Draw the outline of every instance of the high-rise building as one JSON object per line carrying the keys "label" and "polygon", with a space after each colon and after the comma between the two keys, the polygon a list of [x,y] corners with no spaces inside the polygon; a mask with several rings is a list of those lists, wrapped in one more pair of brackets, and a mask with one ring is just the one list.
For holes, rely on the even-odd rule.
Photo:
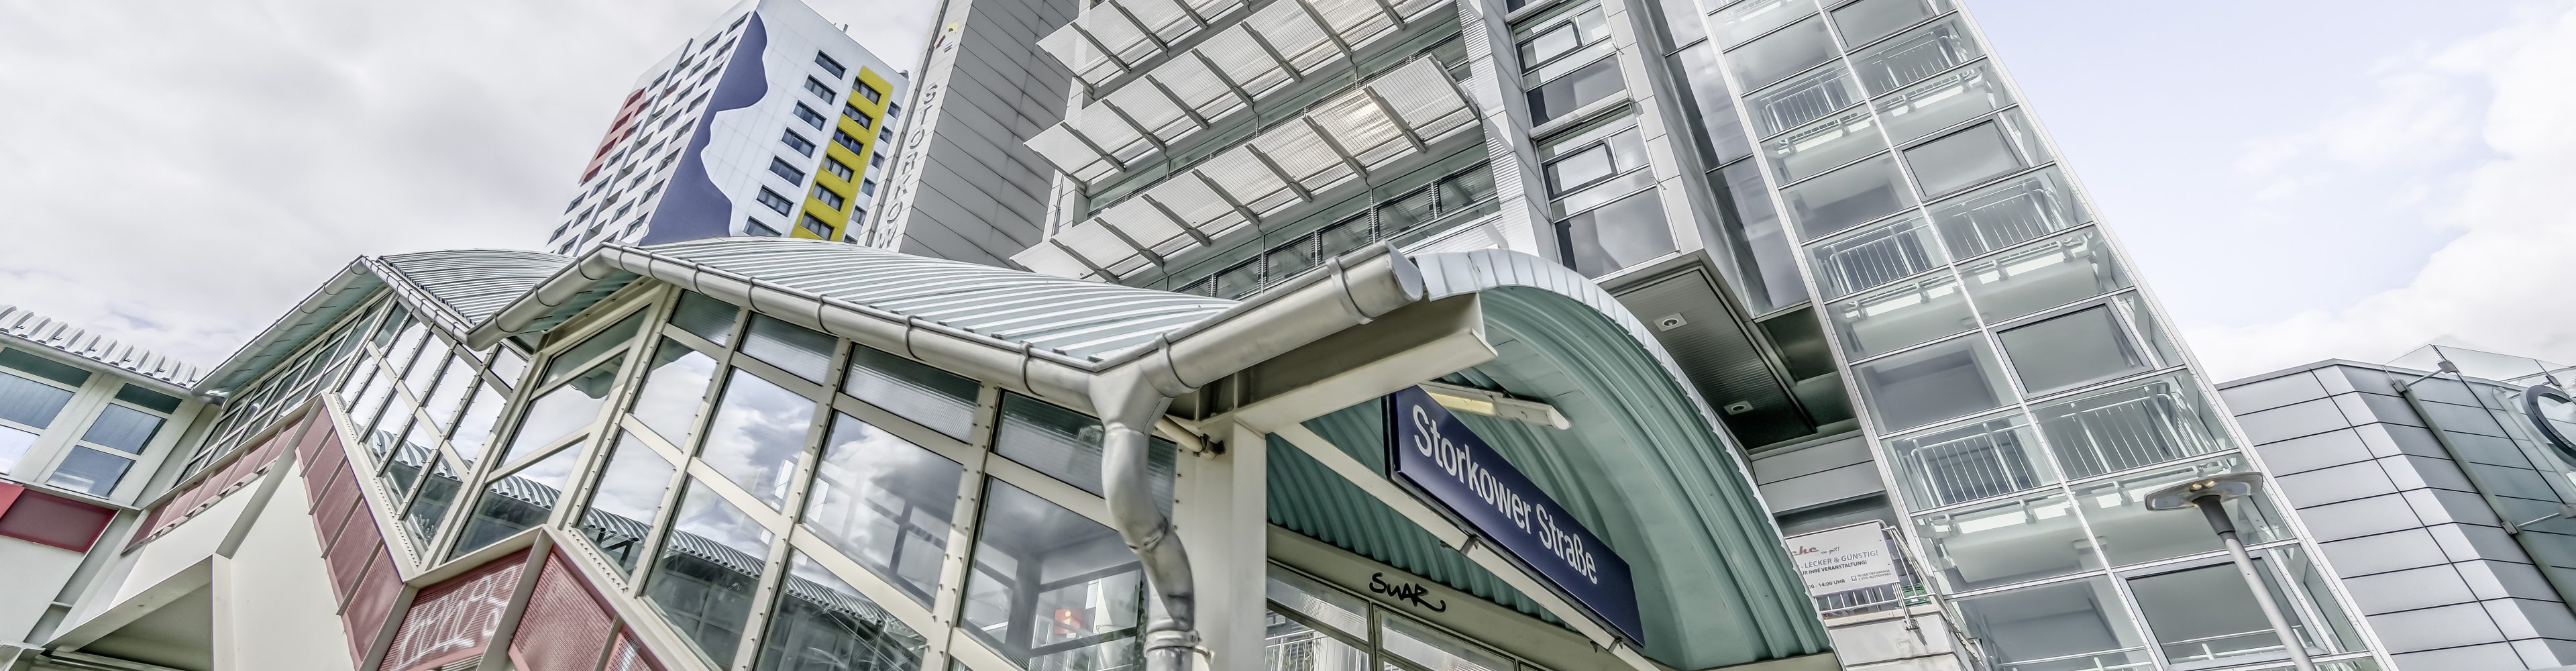
{"label": "high-rise building", "polygon": [[594,153],[545,248],[568,255],[608,242],[647,244],[736,235],[777,236],[840,240],[865,220],[891,156],[893,131],[908,78],[799,0],[748,0],[727,11],[707,32],[690,39],[639,76]]}
{"label": "high-rise building", "polygon": [[[2141,494],[2194,477],[2261,467],[2039,127],[1969,17],[1949,0],[1507,0],[1492,2],[1289,0],[1110,0],[1093,5],[1038,43],[1081,80],[1060,122],[1027,142],[1057,167],[1047,240],[1013,259],[1040,272],[1223,298],[1247,298],[1381,243],[1412,253],[1494,248],[1528,253],[1579,271],[1645,321],[1747,454],[1785,533],[1871,524],[1911,557],[1904,573],[1971,640],[1987,662],[2007,669],[2196,668],[2285,662],[2287,648],[2268,626],[2240,631],[2253,599],[2206,528],[2134,505]],[[2310,655],[2352,669],[2386,658],[2349,626],[2350,599],[2319,563],[2317,542],[2266,493],[2235,508]],[[1841,639],[1898,631],[1878,607],[1840,612],[1820,601]]]}

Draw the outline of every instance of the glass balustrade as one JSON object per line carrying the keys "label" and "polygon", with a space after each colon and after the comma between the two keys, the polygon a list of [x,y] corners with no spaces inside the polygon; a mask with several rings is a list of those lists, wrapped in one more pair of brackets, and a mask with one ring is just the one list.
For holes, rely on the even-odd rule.
{"label": "glass balustrade", "polygon": [[1983,417],[1885,440],[1904,498],[1913,509],[1920,510],[2004,495],[2054,483],[2059,479],[2040,446],[2036,432],[2025,415],[2015,413]]}
{"label": "glass balustrade", "polygon": [[1946,261],[1932,235],[1931,230],[1921,215],[1908,215],[1886,223],[1871,226],[1810,246],[1809,252],[1820,288],[1827,297],[1832,298],[1879,286],[1918,274]]}
{"label": "glass balustrade", "polygon": [[2193,377],[2185,370],[2134,383],[2092,392],[2035,408],[2044,435],[2066,476],[2078,478],[2119,471],[2225,450],[2234,447]]}
{"label": "glass balustrade", "polygon": [[2088,223],[2091,217],[2080,204],[2070,184],[2057,168],[2052,167],[1981,188],[1951,199],[1937,202],[1929,208],[1934,222],[1953,252],[1961,256],[1975,256]]}

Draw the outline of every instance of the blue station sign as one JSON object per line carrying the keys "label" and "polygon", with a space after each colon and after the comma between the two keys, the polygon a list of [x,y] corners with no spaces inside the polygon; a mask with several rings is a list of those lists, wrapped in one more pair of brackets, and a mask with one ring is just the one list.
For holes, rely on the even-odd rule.
{"label": "blue station sign", "polygon": [[1561,592],[1631,641],[1643,643],[1642,627],[1629,565],[1421,388],[1404,389],[1387,397],[1390,476],[1446,510],[1487,542],[1532,569]]}

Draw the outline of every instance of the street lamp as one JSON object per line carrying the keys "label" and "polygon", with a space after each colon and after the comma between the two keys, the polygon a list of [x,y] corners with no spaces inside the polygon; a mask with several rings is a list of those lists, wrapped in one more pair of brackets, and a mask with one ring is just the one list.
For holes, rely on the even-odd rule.
{"label": "street lamp", "polygon": [[2255,496],[2265,477],[2255,471],[2203,477],[2165,487],[2149,494],[2143,503],[2148,510],[2159,511],[2198,508],[2226,548],[2265,616],[2299,671],[2314,671],[2315,667],[2304,647],[2285,620],[2269,589],[2256,573],[2232,520],[2222,507],[2224,501]]}

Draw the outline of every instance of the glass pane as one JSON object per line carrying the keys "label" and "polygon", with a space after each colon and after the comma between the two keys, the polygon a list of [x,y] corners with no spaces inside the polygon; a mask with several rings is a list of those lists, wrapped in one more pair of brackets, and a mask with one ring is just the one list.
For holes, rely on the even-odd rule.
{"label": "glass pane", "polygon": [[[1708,22],[1712,32],[1711,38],[1723,46],[1732,46],[1797,20],[1813,15],[1817,10],[1813,0],[1750,0],[1714,12]],[[1724,4],[1722,0],[1708,4]]]}
{"label": "glass pane", "polygon": [[1012,662],[1030,671],[1070,671],[1123,668],[1141,663],[1140,631],[1144,622],[1148,590],[1139,564],[1116,531],[998,479],[988,479],[983,516],[972,560],[963,617],[967,632],[997,649]]}
{"label": "glass pane", "polygon": [[927,640],[802,552],[791,554],[790,573],[762,639],[760,655],[754,668],[759,671],[912,671],[920,667]]}
{"label": "glass pane", "polygon": [[1606,145],[1594,145],[1557,159],[1542,168],[1552,195],[1561,195],[1575,187],[1587,185],[1615,174],[1610,148]]}
{"label": "glass pane", "polygon": [[1615,202],[1573,216],[1557,224],[1559,240],[1566,264],[1589,277],[1599,277],[1675,251],[1675,245],[1659,199],[1660,191],[1651,189],[1630,195]]}
{"label": "glass pane", "polygon": [[2150,361],[2135,344],[2108,305],[2098,305],[1997,333],[1998,338],[2024,389],[2035,395],[2077,386],[2150,369]]}
{"label": "glass pane", "polygon": [[1398,656],[1427,668],[1444,671],[1512,671],[1515,667],[1510,659],[1401,617],[1388,617],[1381,620],[1380,647],[1386,653]]}
{"label": "glass pane", "polygon": [[700,460],[775,509],[785,503],[790,477],[802,455],[808,428],[814,423],[817,402],[737,368],[730,375],[698,456]]}
{"label": "glass pane", "polygon": [[1944,585],[1954,591],[1992,587],[2101,568],[2066,494],[2053,493],[1978,505],[1918,517],[1914,522],[1928,559]]}
{"label": "glass pane", "polygon": [[408,371],[430,337],[425,323],[414,321],[409,323],[399,332],[394,342],[388,349],[385,356],[388,364],[392,369],[399,371]]}
{"label": "glass pane", "polygon": [[[1683,92],[1690,100],[1685,109],[1695,110],[1697,114],[1685,115],[1685,120],[1700,133],[1699,149],[1706,165],[1720,165],[1751,154],[1751,145],[1745,129],[1734,108],[1736,97],[1725,83],[1716,58],[1716,49],[1708,43],[1697,43],[1672,56],[1674,69],[1684,77],[1687,90]],[[1689,17],[1673,17],[1673,21],[1690,21]]]}
{"label": "glass pane", "polygon": [[631,434],[620,431],[579,522],[580,533],[624,571],[633,571],[641,544],[658,514],[671,483],[674,466],[657,452],[638,442]]}
{"label": "glass pane", "polygon": [[1880,432],[1901,430],[1996,408],[2014,399],[1984,339],[1972,336],[1953,340],[1857,365],[1853,368]]}
{"label": "glass pane", "polygon": [[810,381],[821,383],[828,372],[834,341],[831,336],[799,327],[755,313],[741,351],[746,354]]}
{"label": "glass pane", "polygon": [[505,408],[507,399],[491,385],[479,385],[450,438],[451,447],[471,466],[479,460],[489,441],[492,428]]}
{"label": "glass pane", "polygon": [[1292,611],[1356,638],[1364,638],[1368,636],[1367,603],[1360,598],[1272,566],[1267,569],[1268,575],[1265,590],[1268,599],[1285,606]]}
{"label": "glass pane", "polygon": [[[2011,104],[2013,100],[1990,63],[1982,63],[1935,77],[1874,101],[1891,141],[1903,144]],[[1870,0],[1874,2],[1917,2],[1921,0]]]}
{"label": "glass pane", "polygon": [[2074,227],[2090,220],[2080,207],[2073,190],[2054,167],[1989,186],[1930,207],[1935,223],[1954,254],[1973,256]]}
{"label": "glass pane", "polygon": [[1714,177],[1724,183],[1724,191],[1735,216],[1722,218],[1720,225],[1728,229],[1727,244],[1734,246],[1733,255],[1739,265],[1752,266],[1751,270],[1738,270],[1737,282],[1747,304],[1758,314],[1807,300],[1803,277],[1796,263],[1794,246],[1773,205],[1767,185],[1757,164],[1747,161],[1733,164],[1716,172]]}
{"label": "glass pane", "polygon": [[1882,155],[1804,182],[1786,187],[1782,192],[1791,220],[1806,239],[1819,238],[1895,212],[1916,202],[1912,193],[1901,181],[1893,157]]}
{"label": "glass pane", "polygon": [[593,424],[616,378],[622,359],[622,354],[600,363],[570,382],[546,392],[529,405],[522,418],[519,430],[503,453],[503,463],[509,463]]}
{"label": "glass pane", "polygon": [[2059,481],[2055,471],[2048,462],[2027,416],[2017,413],[1965,421],[1885,441],[1905,499],[1915,511],[2023,491]]}
{"label": "glass pane", "polygon": [[2097,578],[1960,599],[1957,603],[1967,630],[1982,639],[1984,650],[1997,667],[2019,671],[2138,670],[2155,668],[2135,625],[2120,605],[2123,600],[2106,578]]}
{"label": "glass pane", "polygon": [[[180,399],[156,392],[134,385],[129,384],[120,387],[114,398],[119,401],[164,413],[175,413],[182,403]],[[341,336],[346,337],[345,328]]]}
{"label": "glass pane", "polygon": [[134,464],[131,459],[83,446],[75,446],[57,467],[47,484],[100,497],[107,497],[121,480],[122,476]]}
{"label": "glass pane", "polygon": [[1364,218],[1355,218],[1334,224],[1316,235],[1321,258],[1335,258],[1367,244],[1373,240],[1368,221]]}
{"label": "glass pane", "polygon": [[360,356],[354,360],[352,371],[344,380],[337,392],[345,405],[353,403],[361,391],[374,377],[378,368],[371,356]]}
{"label": "glass pane", "polygon": [[1831,298],[1878,286],[1924,272],[1946,261],[1923,218],[1918,215],[1909,215],[1885,223],[1871,226],[1813,246],[1809,252],[1824,295]]}
{"label": "glass pane", "polygon": [[425,411],[437,422],[444,426],[455,420],[455,413],[468,394],[476,388],[478,375],[474,367],[466,360],[459,357],[442,373],[423,405]]}
{"label": "glass pane", "polygon": [[1322,633],[1275,612],[1266,613],[1265,632],[1265,670],[1270,671],[1373,671],[1369,652]]}
{"label": "glass pane", "polygon": [[19,350],[0,347],[0,365],[77,388],[84,385],[90,376],[89,372],[78,367]]}
{"label": "glass pane", "polygon": [[[2199,510],[2149,511],[2144,507],[2144,496],[2166,487],[2202,477],[2252,470],[2241,457],[2229,457],[2123,476],[2078,487],[2075,491],[2080,510],[2102,546],[2110,565],[2116,567],[2217,551],[2224,547]],[[2266,495],[2227,501],[2223,506],[2238,527],[2242,541],[2250,545],[2288,539],[2292,534]]]}
{"label": "glass pane", "polygon": [[126,407],[111,404],[104,408],[81,437],[82,441],[139,455],[163,422],[163,418]]}
{"label": "glass pane", "polygon": [[0,418],[40,429],[47,428],[73,396],[74,392],[8,373],[0,373]]}
{"label": "glass pane", "polygon": [[[422,469],[433,462],[436,437],[428,432],[425,423],[414,421],[389,452],[383,476],[388,490],[394,492],[397,499],[408,493]],[[391,438],[392,433],[379,434]]]}
{"label": "glass pane", "polygon": [[2025,167],[2013,144],[2006,139],[2001,125],[1989,122],[1972,127],[1904,150],[1906,160],[1926,194],[1937,196]]}
{"label": "glass pane", "polygon": [[1810,17],[1805,20],[1755,39],[1745,45],[1728,51],[1725,57],[1737,80],[1748,88],[1757,88],[1834,59],[1837,51],[1820,17]]}
{"label": "glass pane", "polygon": [[490,361],[490,371],[509,384],[516,385],[527,368],[527,358],[516,350],[507,345],[496,346]]}
{"label": "glass pane", "polygon": [[491,482],[476,503],[450,558],[464,555],[523,530],[544,524],[555,507],[572,473],[580,464],[581,448],[577,445],[565,448],[514,473]]}
{"label": "glass pane", "polygon": [[37,439],[37,434],[6,426],[0,426],[0,474],[5,474],[14,470]]}
{"label": "glass pane", "polygon": [[683,291],[670,319],[670,323],[718,345],[723,345],[729,342],[738,309],[731,304],[694,292]]}
{"label": "glass pane", "polygon": [[1916,280],[1865,293],[1829,304],[1827,310],[1836,332],[1842,338],[1848,355],[1855,357],[1875,356],[1976,328],[1970,309],[1956,278],[1945,271]]}
{"label": "glass pane", "polygon": [[774,536],[765,527],[698,481],[692,480],[681,498],[670,535],[662,548],[644,593],[660,614],[710,660],[732,660],[742,637]]}
{"label": "glass pane", "polygon": [[[2322,623],[2309,622],[2304,615],[2292,626],[2297,635],[2312,651],[2330,653],[2357,651],[2367,647],[2352,624],[2352,618],[2336,601],[2326,578],[2320,571],[2317,563],[2299,546],[2285,546],[2261,552],[2268,562],[2276,562],[2294,594]],[[2321,669],[2332,671],[2358,671],[2349,667],[2338,668],[2334,665],[2321,665]]]}
{"label": "glass pane", "polygon": [[[2131,579],[2127,582],[2149,631],[2169,662],[2187,668],[2283,658],[2288,657],[2280,638],[2262,612],[2260,604],[2233,562]],[[2256,558],[2257,572],[2262,575],[2275,603],[2285,608],[2291,603],[2280,591],[2277,580],[2268,575],[2274,568],[2261,558]]]}
{"label": "glass pane", "polygon": [[432,470],[421,486],[419,494],[404,518],[404,523],[419,547],[427,547],[440,529],[443,518],[462,489],[461,477],[458,472],[441,460]]}
{"label": "glass pane", "polygon": [[660,338],[643,383],[629,412],[672,445],[687,446],[716,370],[714,359],[670,338]]}
{"label": "glass pane", "polygon": [[1580,69],[1530,90],[1527,95],[1531,105],[1533,124],[1540,125],[1626,89],[1615,58],[1606,57],[1588,64]]}
{"label": "glass pane", "polygon": [[[1098,419],[1028,397],[1005,392],[1000,428],[996,436],[996,453],[1092,493],[1102,495],[1101,466],[1103,429]],[[1172,481],[1176,467],[1178,445],[1153,437],[1148,454],[1148,474],[1158,507],[1168,512],[1172,502]]]}
{"label": "glass pane", "polygon": [[963,471],[961,465],[850,416],[837,414],[804,520],[805,525],[834,548],[927,606],[933,600]]}
{"label": "glass pane", "polygon": [[[446,366],[447,362],[458,358],[442,347],[423,354],[406,374],[403,380],[405,390],[409,392],[414,399],[424,399],[428,397],[437,374]],[[432,339],[440,345],[445,343]],[[456,367],[465,367],[460,362]]]}
{"label": "glass pane", "polygon": [[1862,45],[1895,32],[1948,9],[1948,0],[1861,0],[1831,11],[1835,27],[1846,45]]}
{"label": "glass pane", "polygon": [[842,390],[849,395],[961,441],[970,440],[981,385],[977,381],[899,356],[864,346],[855,346]]}
{"label": "glass pane", "polygon": [[640,327],[645,311],[638,311],[549,359],[545,371],[538,382],[539,386],[548,385],[572,375],[579,365],[594,357],[624,346]]}
{"label": "glass pane", "polygon": [[2131,286],[2131,282],[2097,229],[2086,229],[2004,252],[1964,267],[1970,293],[1976,299],[1981,316],[1991,322],[2016,318]]}
{"label": "glass pane", "polygon": [[2064,473],[2072,479],[2216,452],[2234,447],[2193,377],[2184,370],[2136,383],[2084,394],[2063,401],[2035,408],[2042,430]]}
{"label": "glass pane", "polygon": [[1863,49],[1852,56],[1862,82],[1874,96],[1940,73],[1983,55],[1982,50],[1958,18],[1953,17]]}
{"label": "glass pane", "polygon": [[1868,109],[1860,108],[1815,121],[1765,141],[1763,145],[1766,158],[1781,180],[1793,182],[1817,175],[1886,149],[1888,145],[1878,130]]}

